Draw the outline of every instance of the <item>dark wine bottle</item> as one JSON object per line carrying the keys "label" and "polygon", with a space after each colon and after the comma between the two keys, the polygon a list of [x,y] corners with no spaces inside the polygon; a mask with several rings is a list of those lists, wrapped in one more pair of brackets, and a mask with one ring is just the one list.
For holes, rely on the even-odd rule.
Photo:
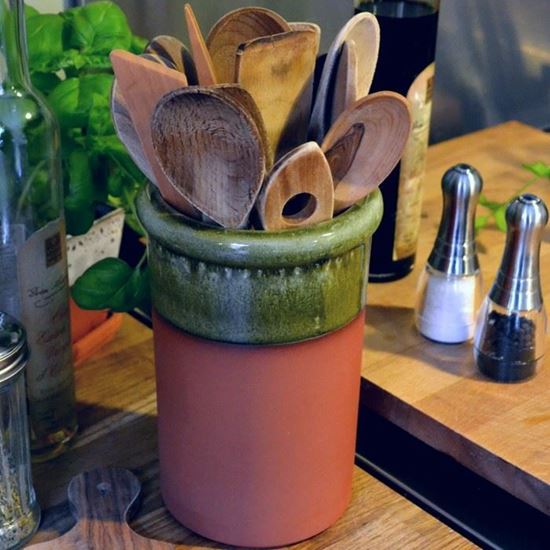
{"label": "dark wine bottle", "polygon": [[373,238],[369,280],[375,282],[385,282],[399,279],[407,275],[414,267],[421,215],[422,185],[425,168],[425,160],[428,143],[431,111],[436,39],[439,8],[439,0],[364,0],[357,3],[356,12],[367,11],[375,14],[380,25],[381,40],[378,62],[370,92],[389,90],[397,92],[407,97],[412,105],[413,129],[401,161],[380,187],[384,201],[384,213],[382,221]]}

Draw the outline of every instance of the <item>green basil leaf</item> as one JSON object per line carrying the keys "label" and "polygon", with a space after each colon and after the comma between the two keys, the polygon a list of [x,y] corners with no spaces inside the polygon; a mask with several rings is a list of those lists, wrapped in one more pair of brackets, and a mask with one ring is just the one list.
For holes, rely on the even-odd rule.
{"label": "green basil leaf", "polygon": [[26,29],[29,59],[29,65],[32,71],[51,72],[58,70],[60,62],[64,55],[63,36],[64,21],[59,15],[51,14],[38,14],[36,14],[26,20]]}
{"label": "green basil leaf", "polygon": [[48,96],[48,102],[58,118],[61,128],[83,127],[87,122],[88,114],[80,105],[80,80],[77,78],[68,78],[57,85]]}
{"label": "green basil leaf", "polygon": [[133,34],[130,47],[130,51],[138,55],[144,52],[146,46],[148,42],[148,40],[144,38],[134,35]]}
{"label": "green basil leaf", "polygon": [[61,81],[57,75],[53,73],[43,72],[33,72],[31,76],[32,84],[43,94],[47,96]]}
{"label": "green basil leaf", "polygon": [[475,221],[475,232],[479,231],[488,225],[489,221],[489,215],[479,215],[481,216],[476,216]]}
{"label": "green basil leaf", "polygon": [[88,134],[92,135],[101,136],[110,135],[114,134],[114,129],[111,114],[109,98],[98,94],[92,94],[92,105],[90,111],[88,125]]}
{"label": "green basil leaf", "polygon": [[132,41],[132,34],[124,13],[116,4],[109,2],[96,2],[86,5],[72,13],[68,20],[70,28],[69,39],[69,46],[80,50],[84,53],[107,54],[113,49],[129,49]]}
{"label": "green basil leaf", "polygon": [[64,202],[65,218],[67,230],[67,233],[71,235],[80,235],[86,233],[92,225],[94,220],[94,210],[89,202],[80,200],[74,196],[66,196]]}
{"label": "green basil leaf", "polygon": [[25,19],[27,20],[35,16],[40,15],[40,12],[35,8],[27,4],[24,4],[24,11]]}
{"label": "green basil leaf", "polygon": [[505,216],[506,212],[507,204],[505,204],[500,207],[496,212],[495,210],[494,216],[496,225],[499,230],[505,232],[507,231],[507,224]]}
{"label": "green basil leaf", "polygon": [[525,164],[521,165],[526,169],[531,172],[538,177],[546,178],[550,178],[550,165],[540,161],[538,162]]}
{"label": "green basil leaf", "polygon": [[81,150],[75,150],[70,155],[66,164],[69,174],[69,195],[81,204],[87,203],[92,207],[94,198],[94,184],[89,159],[88,152]]}
{"label": "green basil leaf", "polygon": [[114,311],[129,311],[142,304],[146,304],[149,291],[148,275],[147,270],[139,267],[133,269],[125,262],[117,258],[105,258],[92,266],[73,284],[72,295],[74,300],[82,309],[110,309]]}

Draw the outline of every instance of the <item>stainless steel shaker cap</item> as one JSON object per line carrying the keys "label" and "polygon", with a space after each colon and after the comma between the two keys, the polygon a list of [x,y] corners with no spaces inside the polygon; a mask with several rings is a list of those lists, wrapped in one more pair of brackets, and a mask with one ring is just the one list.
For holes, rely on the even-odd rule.
{"label": "stainless steel shaker cap", "polygon": [[0,386],[8,381],[19,373],[26,365],[28,358],[28,349],[25,331],[18,321],[6,313],[0,312]]}

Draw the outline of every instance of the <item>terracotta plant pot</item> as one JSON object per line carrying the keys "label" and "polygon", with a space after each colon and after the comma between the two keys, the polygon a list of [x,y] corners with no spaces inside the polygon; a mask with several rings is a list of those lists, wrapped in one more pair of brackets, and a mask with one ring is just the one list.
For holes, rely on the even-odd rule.
{"label": "terracotta plant pot", "polygon": [[383,213],[379,191],[334,220],[309,228],[274,233],[213,229],[191,220],[171,209],[152,188],[138,197],[138,214],[149,236],[149,263],[151,271],[158,401],[159,451],[162,495],[170,512],[187,527],[214,540],[239,546],[260,547],[287,545],[308,538],[326,529],[343,514],[351,494],[363,335],[364,311],[371,237]]}

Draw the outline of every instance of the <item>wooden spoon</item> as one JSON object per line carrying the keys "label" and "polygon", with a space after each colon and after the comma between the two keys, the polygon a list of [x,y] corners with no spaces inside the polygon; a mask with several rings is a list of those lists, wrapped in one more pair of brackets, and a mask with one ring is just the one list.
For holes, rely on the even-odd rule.
{"label": "wooden spoon", "polygon": [[[266,179],[257,203],[257,209],[263,228],[267,230],[276,230],[303,227],[331,219],[333,212],[334,188],[330,168],[324,155],[317,143],[313,142],[308,142],[289,152],[277,162]],[[292,209],[293,205],[298,207]]]}
{"label": "wooden spoon", "polygon": [[198,214],[192,206],[171,183],[165,176],[158,164],[151,139],[151,117],[158,101],[167,92],[187,86],[187,81],[185,75],[177,71],[162,66],[122,50],[113,50],[110,55],[117,82],[117,86],[125,101],[134,128],[138,135],[145,158],[152,172],[153,177],[164,199],[177,209],[186,214],[194,217]]}
{"label": "wooden spoon", "polygon": [[184,12],[188,33],[199,85],[207,86],[216,84],[217,80],[213,64],[209,52],[190,3],[184,6]]}
{"label": "wooden spoon", "polygon": [[393,92],[379,92],[362,98],[341,114],[324,139],[322,146],[331,167],[335,188],[335,200],[334,207],[335,215],[363,198],[380,184],[390,173],[399,161],[408,138],[411,127],[411,116],[409,104],[404,97]]}
{"label": "wooden spoon", "polygon": [[216,74],[220,82],[230,83],[235,82],[235,68],[237,51],[240,45],[253,39],[290,31],[290,25],[279,15],[270,9],[255,7],[246,7],[231,11],[219,19],[212,28],[207,38],[206,44],[210,53]]}
{"label": "wooden spoon", "polygon": [[161,99],[155,111],[152,122],[152,134],[154,149],[165,174],[187,199],[193,205],[217,223],[228,228],[239,228],[245,225],[258,193],[265,173],[265,160],[260,132],[251,116],[234,100],[214,88],[190,87],[167,94]]}
{"label": "wooden spoon", "polygon": [[147,45],[144,51],[147,53],[155,54],[163,59],[167,59],[173,63],[175,69],[186,75],[189,85],[194,85],[198,84],[195,66],[190,52],[182,42],[173,36],[165,35],[160,35],[153,38]]}
{"label": "wooden spoon", "polygon": [[367,12],[362,12],[352,17],[340,31],[329,49],[320,79],[319,84],[310,122],[309,133],[310,138],[321,144],[330,124],[331,108],[333,97],[334,84],[338,62],[343,44],[347,41],[353,41],[355,45],[358,70],[357,89],[358,99],[367,95],[370,89],[378,56],[380,36],[379,24],[375,16]]}
{"label": "wooden spoon", "polygon": [[134,508],[141,489],[138,479],[128,470],[112,468],[102,468],[75,476],[69,484],[68,495],[71,511],[78,523],[60,538],[30,546],[36,550],[112,549],[123,550],[169,550],[177,548],[174,544],[149,539],[137,534],[127,524],[128,518]]}
{"label": "wooden spoon", "polygon": [[313,29],[293,31],[255,39],[241,45],[237,53],[236,74],[236,81],[250,93],[262,114],[270,144],[270,158],[276,159],[305,141],[312,99],[314,69],[319,45],[319,35]]}
{"label": "wooden spoon", "polygon": [[354,40],[346,40],[343,45],[337,68],[333,100],[331,112],[331,124],[333,124],[340,115],[344,111],[359,99],[358,82],[358,76],[360,68],[358,66],[356,46]]}

